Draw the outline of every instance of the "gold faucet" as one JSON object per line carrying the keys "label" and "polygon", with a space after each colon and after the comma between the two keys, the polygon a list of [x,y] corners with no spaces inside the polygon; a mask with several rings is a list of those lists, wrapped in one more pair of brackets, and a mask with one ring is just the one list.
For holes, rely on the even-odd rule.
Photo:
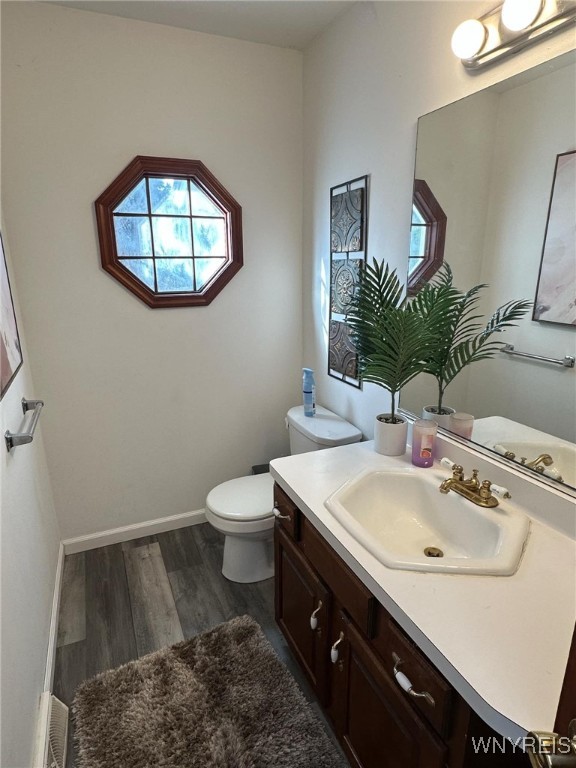
{"label": "gold faucet", "polygon": [[550,467],[554,462],[553,458],[549,454],[545,453],[540,455],[532,461],[528,462],[526,457],[522,457],[520,463],[524,466],[542,472],[544,471],[544,467]]}
{"label": "gold faucet", "polygon": [[465,479],[462,465],[454,464],[452,467],[452,477],[443,481],[439,487],[441,493],[446,494],[451,490],[478,505],[482,507],[492,508],[498,506],[498,501],[491,491],[491,483],[489,480],[479,481],[478,476],[478,470],[474,469],[470,478]]}

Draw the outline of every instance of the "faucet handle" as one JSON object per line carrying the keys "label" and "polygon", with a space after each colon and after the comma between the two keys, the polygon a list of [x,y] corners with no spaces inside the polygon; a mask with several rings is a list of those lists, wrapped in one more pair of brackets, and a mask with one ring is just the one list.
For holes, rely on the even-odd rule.
{"label": "faucet handle", "polygon": [[492,493],[500,498],[506,499],[510,499],[511,495],[507,488],[492,483],[491,490]]}
{"label": "faucet handle", "polygon": [[456,479],[463,480],[464,473],[463,466],[455,463],[448,457],[443,457],[440,461],[441,465],[453,471],[453,478]]}
{"label": "faucet handle", "polygon": [[483,480],[480,485],[479,491],[478,491],[480,498],[485,499],[489,499],[492,497],[491,482],[488,480]]}

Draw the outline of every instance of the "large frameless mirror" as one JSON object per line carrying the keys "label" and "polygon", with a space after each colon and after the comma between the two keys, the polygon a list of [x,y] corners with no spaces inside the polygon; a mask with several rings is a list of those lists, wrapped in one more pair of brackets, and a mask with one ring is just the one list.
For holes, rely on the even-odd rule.
{"label": "large frameless mirror", "polygon": [[[511,300],[526,299],[535,302],[545,242],[551,243],[550,218],[558,156],[571,154],[576,160],[576,53],[571,52],[429,114],[419,119],[414,178],[428,186],[447,218],[443,260],[452,268],[455,285],[463,291],[485,282],[479,309],[486,319],[498,307]],[[497,352],[493,358],[465,367],[448,387],[444,402],[457,411],[474,415],[471,442],[532,470],[564,488],[576,486],[576,369],[562,363],[576,352],[576,265],[574,238],[576,223],[576,201],[570,191],[576,181],[576,161],[564,181],[564,201],[564,215],[570,221],[553,244],[558,293],[550,302],[562,301],[561,292],[572,291],[572,311],[569,307],[562,322],[547,322],[541,317],[534,320],[532,310],[497,339],[513,346],[512,354]],[[421,374],[402,391],[402,408],[419,415],[425,405],[436,402],[435,378]]]}

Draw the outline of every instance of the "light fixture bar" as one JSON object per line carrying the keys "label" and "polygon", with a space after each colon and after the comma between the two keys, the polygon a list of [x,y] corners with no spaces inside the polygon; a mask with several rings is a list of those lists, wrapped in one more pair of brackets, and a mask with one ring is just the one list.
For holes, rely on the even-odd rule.
{"label": "light fixture bar", "polygon": [[515,32],[506,28],[502,21],[503,2],[477,20],[486,28],[484,45],[479,51],[467,58],[461,58],[462,63],[465,68],[472,71],[480,70],[535,44],[541,40],[566,28],[576,23],[576,0],[545,0],[541,11],[531,25],[525,29]]}

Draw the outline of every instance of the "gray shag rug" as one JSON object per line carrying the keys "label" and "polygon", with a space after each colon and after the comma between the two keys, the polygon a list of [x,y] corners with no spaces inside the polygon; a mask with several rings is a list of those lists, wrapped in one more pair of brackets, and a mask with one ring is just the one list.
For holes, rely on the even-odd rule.
{"label": "gray shag rug", "polygon": [[87,681],[78,688],[73,705],[80,768],[344,768],[346,764],[290,674],[281,663],[256,622],[247,615],[232,620],[192,639],[151,654]]}

